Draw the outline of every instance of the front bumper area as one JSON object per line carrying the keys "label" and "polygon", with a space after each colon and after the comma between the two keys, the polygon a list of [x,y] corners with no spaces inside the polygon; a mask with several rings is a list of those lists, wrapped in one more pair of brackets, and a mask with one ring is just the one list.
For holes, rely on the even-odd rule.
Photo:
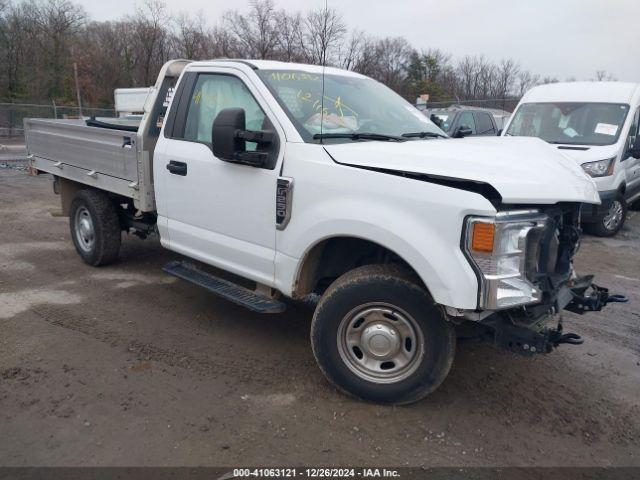
{"label": "front bumper area", "polygon": [[[529,356],[539,353],[548,353],[561,344],[569,344],[578,345],[583,343],[583,339],[577,333],[567,333],[563,332],[562,310],[567,310],[574,313],[581,314],[593,311],[600,311],[609,303],[629,301],[624,295],[612,294],[607,289],[594,284],[592,275],[575,278],[569,285],[562,287],[555,302],[544,315],[534,318],[524,315],[522,311],[512,312],[508,311],[499,312],[484,319],[481,323],[486,330],[482,337],[486,340],[500,347],[521,355]],[[555,318],[558,322],[554,328],[549,328],[546,323]]]}

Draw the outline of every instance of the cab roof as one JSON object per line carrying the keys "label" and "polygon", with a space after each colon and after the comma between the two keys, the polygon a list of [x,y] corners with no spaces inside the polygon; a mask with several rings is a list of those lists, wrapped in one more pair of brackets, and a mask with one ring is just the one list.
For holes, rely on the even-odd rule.
{"label": "cab roof", "polygon": [[225,63],[237,63],[245,65],[255,70],[295,70],[322,75],[323,71],[327,74],[350,76],[364,78],[364,76],[355,72],[350,71],[328,66],[323,68],[321,65],[315,65],[267,60],[235,59],[215,59],[213,60],[199,61],[191,63],[190,66],[196,67],[201,66],[213,66]]}
{"label": "cab roof", "polygon": [[586,102],[617,103],[632,104],[640,102],[640,83],[612,82],[562,82],[543,85],[532,88],[521,98],[521,103],[567,102]]}

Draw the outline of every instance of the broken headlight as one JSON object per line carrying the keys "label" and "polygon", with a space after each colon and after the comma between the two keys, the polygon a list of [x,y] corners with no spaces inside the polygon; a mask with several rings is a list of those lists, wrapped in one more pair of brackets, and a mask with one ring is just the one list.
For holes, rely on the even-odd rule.
{"label": "broken headlight", "polygon": [[494,217],[467,217],[463,241],[465,252],[478,275],[480,285],[479,308],[493,310],[503,309],[537,302],[541,300],[542,292],[528,280],[526,275],[527,259],[527,237],[533,232],[544,228],[549,218],[535,210],[500,212]]}

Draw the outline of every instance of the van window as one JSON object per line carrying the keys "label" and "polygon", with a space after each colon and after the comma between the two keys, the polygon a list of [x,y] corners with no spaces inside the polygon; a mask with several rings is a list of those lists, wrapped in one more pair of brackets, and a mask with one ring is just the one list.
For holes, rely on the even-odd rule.
{"label": "van window", "polygon": [[[197,80],[189,102],[183,139],[186,140],[209,143],[211,139],[211,132],[213,121],[221,110],[228,108],[244,108],[246,117],[246,129],[251,130],[261,130],[265,121],[265,114],[243,82],[238,78],[230,75],[212,74],[200,74]],[[255,149],[255,144],[247,143],[247,149]]]}
{"label": "van window", "polygon": [[477,131],[476,124],[472,112],[463,112],[460,116],[458,123],[458,127],[465,126],[471,128],[472,135],[476,135]]}
{"label": "van window", "polygon": [[477,112],[473,115],[475,115],[477,130],[479,135],[497,134],[490,116],[488,113],[481,112]]}
{"label": "van window", "polygon": [[506,135],[539,137],[548,142],[556,144],[583,145],[607,145],[614,144],[617,140],[630,108],[627,104],[593,103],[581,103],[577,102],[565,103],[557,103],[530,103],[522,104],[515,113]]}
{"label": "van window", "polygon": [[626,145],[628,149],[632,148],[636,143],[640,141],[639,135],[640,123],[640,107],[635,112],[632,124],[630,127],[628,136],[627,145]]}

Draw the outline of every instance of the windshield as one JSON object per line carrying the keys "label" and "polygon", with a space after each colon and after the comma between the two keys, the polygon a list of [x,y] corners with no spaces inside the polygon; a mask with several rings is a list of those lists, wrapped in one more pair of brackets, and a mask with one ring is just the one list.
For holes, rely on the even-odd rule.
{"label": "windshield", "polygon": [[614,144],[618,138],[629,109],[629,105],[621,104],[597,103],[574,103],[530,103],[522,104],[518,109],[505,135],[522,136],[534,136],[555,144],[592,145],[597,146]]}
{"label": "windshield", "polygon": [[[258,70],[257,72],[276,98],[306,142],[317,142],[313,135],[322,134],[370,133],[397,136],[408,133],[427,132],[444,135],[442,131],[414,107],[388,88],[373,80],[365,77],[329,74],[324,75],[324,97],[322,75],[296,70]],[[330,139],[334,142],[354,142],[353,138]]]}

